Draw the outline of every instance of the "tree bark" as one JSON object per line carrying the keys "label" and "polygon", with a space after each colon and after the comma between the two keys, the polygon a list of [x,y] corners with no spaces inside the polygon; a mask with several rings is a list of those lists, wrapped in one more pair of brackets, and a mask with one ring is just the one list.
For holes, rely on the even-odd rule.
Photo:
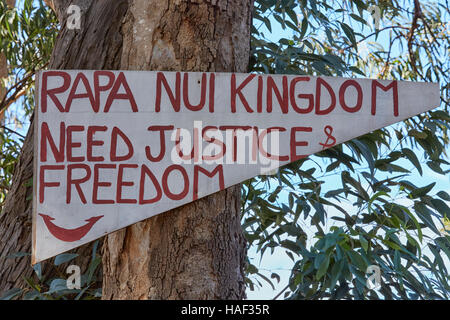
{"label": "tree bark", "polygon": [[[61,28],[49,65],[49,69],[117,69],[120,65],[120,60],[122,49],[122,36],[120,32],[121,22],[127,10],[127,0],[106,0],[84,1],[52,0],[52,7],[57,14]],[[12,185],[7,197],[3,211],[0,217],[0,295],[11,288],[26,288],[24,277],[33,278],[33,270],[30,266],[29,257],[13,258],[7,257],[18,252],[31,253],[31,232],[32,186],[28,184],[33,174],[33,124],[31,124],[21,152],[21,155],[15,169]],[[82,11],[81,22],[81,30],[70,30],[65,27],[66,9],[71,4],[79,5]],[[71,262],[80,266],[83,273],[89,264],[91,255],[91,245],[86,245],[74,250],[80,257]],[[44,278],[50,278],[58,274],[65,274],[65,265],[55,268],[52,261],[52,260],[42,263]]]}
{"label": "tree bark", "polygon": [[[246,246],[240,223],[240,186],[234,186],[195,202],[151,218],[108,235],[104,242],[103,263],[103,299],[241,299],[245,297],[244,273]],[[246,72],[249,60],[251,16],[253,1],[247,0],[208,1],[204,0],[190,1],[186,0],[146,1],[130,1],[126,18],[122,27],[123,39],[123,48],[120,68],[138,70],[161,70]]]}
{"label": "tree bark", "polygon": [[[249,61],[252,0],[205,1],[201,0],[150,1],[100,0],[91,1],[47,0],[55,11],[61,23],[61,31],[55,46],[49,68],[54,69],[111,69],[245,72]],[[240,186],[235,186],[179,208],[128,227],[108,236],[103,248],[103,299],[239,299],[245,297],[244,273],[246,246],[240,224]],[[33,155],[33,129],[27,135],[3,212],[0,218],[0,292],[16,287],[24,287],[23,276],[30,277],[33,272],[29,265],[29,260],[23,258],[7,259],[9,254],[31,251],[31,201],[32,188],[25,183],[32,177]],[[70,30],[65,27],[66,9],[71,4],[80,5],[82,13],[80,30]],[[76,250],[81,255],[75,263],[85,269],[90,259],[90,246],[84,246]],[[44,263],[44,273],[49,277],[57,271],[51,262]]]}

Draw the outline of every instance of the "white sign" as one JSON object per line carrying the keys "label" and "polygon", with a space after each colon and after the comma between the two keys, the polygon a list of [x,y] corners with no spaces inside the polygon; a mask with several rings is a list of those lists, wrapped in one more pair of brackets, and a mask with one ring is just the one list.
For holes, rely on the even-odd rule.
{"label": "white sign", "polygon": [[33,224],[33,264],[160,213],[164,212],[261,174],[269,173],[280,166],[369,132],[429,110],[439,105],[439,84],[324,77],[219,73],[108,71],[41,71],[37,78],[37,106],[35,114],[35,158]]}

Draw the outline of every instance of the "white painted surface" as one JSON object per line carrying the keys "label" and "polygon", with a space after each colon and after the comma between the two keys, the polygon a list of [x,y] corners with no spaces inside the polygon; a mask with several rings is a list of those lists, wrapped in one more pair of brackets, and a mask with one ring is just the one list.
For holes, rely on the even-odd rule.
{"label": "white painted surface", "polygon": [[[262,87],[258,90],[258,76],[254,77],[241,91],[253,113],[246,110],[238,94],[236,98],[236,113],[232,112],[231,73],[215,73],[214,97],[210,93],[211,73],[206,73],[206,87],[205,106],[200,111],[192,111],[186,108],[183,97],[184,73],[180,73],[180,112],[175,112],[164,86],[162,88],[160,112],[155,111],[157,84],[157,72],[122,71],[136,103],[137,112],[133,112],[129,99],[114,99],[109,112],[104,112],[104,106],[113,88],[100,92],[99,112],[93,112],[89,98],[74,99],[69,112],[60,112],[51,98],[41,91],[60,87],[63,83],[61,76],[47,76],[47,86],[43,88],[43,71],[38,76],[38,105],[36,109],[35,161],[33,223],[33,263],[41,261],[152,216],[193,201],[194,193],[194,165],[210,171],[222,163],[224,187],[236,184],[267,171],[270,165],[277,167],[292,161],[290,145],[292,127],[309,127],[311,131],[296,133],[296,141],[305,141],[309,145],[296,147],[296,154],[309,155],[324,149],[320,143],[330,144],[332,138],[328,139],[326,132],[330,133],[328,126],[332,127],[332,135],[338,144],[372,131],[437,107],[439,103],[439,84],[424,83],[398,82],[398,116],[394,115],[393,90],[376,89],[377,100],[375,116],[371,113],[372,79],[354,79],[361,88],[363,94],[361,108],[356,112],[346,112],[340,104],[339,90],[344,82],[350,79],[323,77],[336,94],[336,106],[329,114],[317,115],[315,110],[303,114],[295,111],[289,98],[288,113],[282,113],[277,97],[273,92],[272,112],[267,112],[267,75],[261,76]],[[248,131],[247,148],[238,142],[237,163],[233,163],[231,153],[233,137],[230,130],[207,131],[208,137],[220,131],[227,146],[227,152],[222,160],[209,164],[204,161],[183,161],[177,157],[175,145],[176,131],[166,131],[165,136],[166,152],[161,161],[153,162],[147,159],[145,149],[149,145],[153,157],[160,153],[160,136],[158,131],[152,133],[146,129],[150,126],[169,126],[185,129],[181,133],[189,132],[192,137],[195,126],[198,132],[208,126],[248,126],[259,128]],[[139,204],[139,191],[141,166],[147,166],[161,186],[164,172],[174,164],[183,166],[188,178],[188,192],[181,200],[170,199],[164,191],[160,200],[150,204]],[[48,143],[47,161],[41,159],[42,124],[46,122],[57,147],[59,143],[61,121],[67,126],[85,126],[84,130],[72,132],[72,141],[82,145],[71,149],[74,157],[85,157],[84,161],[69,162],[65,140],[64,160],[57,163]],[[256,161],[249,161],[249,151],[248,142],[254,133],[270,127],[282,127],[287,130],[279,133],[278,140],[274,130],[264,141],[274,139],[268,151],[279,155],[288,156],[288,160],[277,162],[269,159],[258,149]],[[111,134],[113,126],[119,128],[131,141],[134,151],[132,157],[123,161],[110,161]],[[69,242],[59,239],[52,234],[40,213],[53,218],[50,223],[60,228],[75,229],[88,224],[87,218],[102,216],[79,240]],[[67,177],[68,165],[83,164],[90,168],[91,174],[88,180],[80,185],[87,202],[83,203],[74,185],[71,189],[71,202],[67,203]],[[292,92],[298,107],[305,109],[308,105],[308,99],[298,99],[298,94],[312,94],[315,103],[317,78],[309,76],[309,81],[304,80],[297,82]],[[99,181],[110,182],[112,187],[98,187],[98,199],[114,199],[114,204],[93,204],[94,165],[115,165],[115,169],[99,169]],[[105,161],[86,161],[87,151],[87,132],[89,126],[107,126],[106,131],[97,131],[92,139],[104,141],[103,146],[93,146],[93,156],[103,156]],[[79,73],[85,75],[94,93],[94,71],[71,71],[63,71],[71,77],[70,86],[55,95],[64,107],[76,77]],[[198,189],[199,198],[220,190],[218,175],[209,178],[200,171]],[[191,105],[199,104],[201,93],[202,73],[189,73],[188,95]],[[135,199],[138,203],[117,203],[118,166],[126,164],[138,165],[138,168],[124,168],[123,181],[133,182],[134,186],[123,186],[122,198]],[[168,176],[167,186],[172,193],[181,193],[184,183],[181,175],[176,169]],[[59,186],[42,188],[40,170],[43,165],[61,165],[63,169],[45,171],[44,182],[60,182]],[[283,76],[287,82],[288,96],[295,76],[272,75],[274,82],[283,97]],[[350,108],[356,105],[357,90],[350,85],[345,92],[345,102]],[[326,109],[331,100],[328,91],[322,86],[320,109]],[[163,72],[168,84],[174,91],[176,79],[176,72]],[[145,186],[145,198],[149,198],[156,194],[156,190],[147,178]],[[119,136],[118,155],[124,155],[129,151]],[[202,150],[208,152],[218,145],[202,140]],[[247,78],[249,74],[235,74],[237,87]],[[73,92],[77,94],[87,93],[82,81]],[[107,86],[108,78],[102,75],[99,79],[99,86]],[[73,170],[74,178],[82,178],[85,170]],[[261,98],[262,112],[257,111],[258,92]],[[47,100],[47,111],[42,110],[43,99]],[[121,94],[126,92],[122,84],[116,93]],[[214,112],[209,112],[210,101],[214,101]],[[392,81],[377,81],[384,86],[390,85]],[[116,82],[120,72],[113,71]],[[39,200],[43,189],[44,193],[43,203]],[[244,140],[238,133],[238,141]],[[266,149],[266,141],[260,144]]]}

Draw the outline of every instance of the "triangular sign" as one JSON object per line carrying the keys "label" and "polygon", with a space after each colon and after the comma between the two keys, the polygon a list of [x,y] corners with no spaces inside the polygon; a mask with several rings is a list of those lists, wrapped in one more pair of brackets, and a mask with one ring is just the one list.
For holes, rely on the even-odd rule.
{"label": "triangular sign", "polygon": [[429,110],[439,106],[439,84],[381,80],[287,75],[258,75],[252,74],[179,72],[54,70],[39,72],[37,79],[37,107],[35,111],[35,157],[33,215],[33,264],[89,242],[104,235],[213,193],[258,175],[265,174],[285,164],[364,134]]}

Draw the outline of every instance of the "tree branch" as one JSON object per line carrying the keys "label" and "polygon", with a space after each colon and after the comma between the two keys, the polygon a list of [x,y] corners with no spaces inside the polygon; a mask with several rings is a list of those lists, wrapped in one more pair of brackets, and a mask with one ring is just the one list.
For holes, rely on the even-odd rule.
{"label": "tree branch", "polygon": [[[382,31],[390,29],[395,29],[399,28],[400,29],[404,29],[409,30],[408,28],[398,25],[394,25],[396,26],[388,26],[378,30],[378,31],[372,33],[360,39],[357,43],[358,44],[373,36]],[[351,46],[348,46],[343,49],[342,48],[342,53],[347,50],[353,47],[353,45],[349,45]]]}
{"label": "tree branch", "polygon": [[12,133],[17,135],[23,138],[25,138],[25,136],[21,134],[16,131],[9,128],[3,125],[4,126],[0,126],[0,128]]}
{"label": "tree branch", "polygon": [[421,76],[421,75],[418,71],[416,64],[416,60],[414,54],[412,50],[412,47],[414,35],[415,30],[419,27],[417,22],[420,17],[422,17],[422,13],[420,5],[419,0],[414,0],[414,14],[408,36],[408,51],[411,63],[411,65],[415,73]]}

